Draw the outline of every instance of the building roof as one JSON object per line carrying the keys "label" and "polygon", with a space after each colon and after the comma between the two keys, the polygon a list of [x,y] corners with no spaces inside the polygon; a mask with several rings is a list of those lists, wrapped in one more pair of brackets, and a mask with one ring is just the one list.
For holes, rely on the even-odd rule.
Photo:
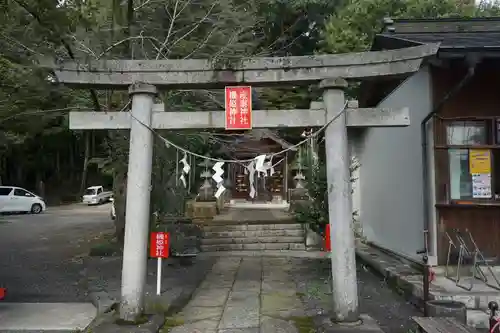
{"label": "building roof", "polygon": [[276,132],[269,129],[255,129],[250,132],[252,136],[259,139],[262,138],[267,138],[279,144],[280,144],[283,149],[289,149],[295,151],[297,150],[297,148],[279,136]]}
{"label": "building roof", "polygon": [[252,144],[265,139],[270,140],[276,144],[270,144],[283,150],[288,149],[292,151],[296,151],[297,147],[280,137],[276,132],[269,129],[253,129],[240,136],[236,136],[223,143],[218,153],[225,154],[231,154],[235,153],[242,154],[250,154],[254,157],[260,153],[268,153],[267,148],[270,147],[268,143],[256,149]]}
{"label": "building roof", "polygon": [[500,51],[500,17],[493,17],[491,18],[452,18],[430,19],[400,19],[396,20],[386,19],[383,31],[375,37],[372,47],[373,50],[384,49],[392,49],[428,43],[441,42],[440,51],[447,51],[452,50],[456,52],[461,50],[466,51],[471,50]]}
{"label": "building roof", "polygon": [[[436,57],[442,59],[457,59],[461,61],[469,54],[481,54],[482,57],[496,59],[500,58],[500,17],[492,17],[490,18],[449,18],[427,19],[385,19],[382,31],[375,36],[371,47],[373,51],[404,48],[429,43],[441,43]],[[377,78],[373,80],[362,82],[360,102],[364,107],[376,105],[400,84],[405,78]],[[435,58],[430,58],[429,62],[439,65],[439,60],[434,62]]]}

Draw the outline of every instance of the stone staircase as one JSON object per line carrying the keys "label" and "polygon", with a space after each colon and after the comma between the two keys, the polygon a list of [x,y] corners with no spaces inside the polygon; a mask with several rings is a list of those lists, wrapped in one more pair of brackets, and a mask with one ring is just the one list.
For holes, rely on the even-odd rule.
{"label": "stone staircase", "polygon": [[302,224],[252,224],[234,225],[227,225],[204,226],[201,249],[205,252],[222,251],[236,251],[247,250],[251,251],[262,250],[305,250],[304,232]]}
{"label": "stone staircase", "polygon": [[305,232],[302,224],[295,223],[295,221],[286,211],[271,209],[240,209],[234,208],[226,211],[222,214],[217,216],[209,223],[203,226],[203,234],[201,242],[202,252],[231,251],[240,251],[279,250],[305,250]]}

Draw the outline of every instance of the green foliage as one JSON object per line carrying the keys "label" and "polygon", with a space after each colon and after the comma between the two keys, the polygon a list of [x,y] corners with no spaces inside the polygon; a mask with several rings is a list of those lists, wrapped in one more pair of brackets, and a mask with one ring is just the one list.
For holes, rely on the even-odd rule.
{"label": "green foliage", "polygon": [[310,178],[306,176],[307,183],[306,187],[311,198],[311,204],[306,206],[298,206],[294,214],[296,219],[299,223],[309,224],[312,230],[322,234],[324,232],[325,226],[329,223],[328,214],[327,180],[326,177],[326,166],[324,162],[317,168],[316,172],[310,174]]}
{"label": "green foliage", "polygon": [[328,196],[327,187],[326,164],[326,157],[324,151],[324,140],[319,146],[316,138],[313,138],[314,145],[317,149],[312,148],[311,145],[303,146],[300,149],[294,164],[305,166],[303,172],[306,179],[306,187],[311,200],[310,204],[303,206],[298,206],[294,213],[296,218],[299,223],[309,224],[312,230],[323,234],[325,226],[329,223],[328,214]]}
{"label": "green foliage", "polygon": [[315,323],[313,317],[309,317],[303,316],[305,317],[293,317],[289,319],[293,322],[299,333],[313,333],[317,331]]}
{"label": "green foliage", "polygon": [[349,0],[344,6],[330,17],[324,26],[320,51],[328,53],[342,53],[368,50],[375,35],[381,31],[384,17],[399,18],[412,18],[416,19],[423,18],[457,17],[461,16],[468,17],[494,16],[500,14],[500,8],[497,2],[483,2],[477,6],[471,1],[441,0]]}
{"label": "green foliage", "polygon": [[[300,223],[308,224],[312,230],[320,234],[323,234],[326,226],[329,222],[328,191],[328,185],[326,171],[326,159],[324,145],[324,141],[321,139],[316,155],[309,149],[301,154],[301,164],[307,166],[306,170],[306,187],[311,200],[310,204],[303,206],[298,206],[294,213],[296,220]],[[362,236],[362,231],[358,222],[358,213],[354,212],[352,217],[353,225],[353,229],[357,237]],[[358,169],[360,165],[353,159],[350,166],[351,182],[356,181],[352,176],[353,172]]]}

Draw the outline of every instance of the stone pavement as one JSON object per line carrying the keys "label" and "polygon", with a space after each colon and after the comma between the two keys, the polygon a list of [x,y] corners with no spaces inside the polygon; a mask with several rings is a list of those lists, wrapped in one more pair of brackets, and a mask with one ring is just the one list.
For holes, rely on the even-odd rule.
{"label": "stone pavement", "polygon": [[[232,256],[220,257],[193,295],[192,299],[181,312],[168,319],[161,333],[287,333],[346,332],[344,328],[332,326],[328,319],[332,309],[330,260],[326,258],[296,257],[238,256],[234,252]],[[366,324],[346,331],[379,333],[381,328],[387,333],[408,333],[416,329],[410,317],[422,315],[417,309],[389,289],[380,278],[358,266],[358,281],[360,308],[361,312],[371,317],[362,316]]]}
{"label": "stone pavement", "polygon": [[[305,315],[304,307],[299,297],[296,293],[296,286],[289,273],[293,267],[288,259],[280,258],[248,258],[230,257],[219,259],[204,281],[199,287],[188,305],[171,321],[182,325],[165,330],[174,333],[257,333],[284,332],[290,333],[299,332],[297,326],[305,326],[300,321]],[[305,330],[301,332],[314,332],[314,330]]]}
{"label": "stone pavement", "polygon": [[0,332],[21,332],[62,331],[74,332],[85,329],[92,321],[96,315],[96,308],[90,303],[4,303],[0,302]]}
{"label": "stone pavement", "polygon": [[[421,271],[417,269],[410,264],[375,247],[364,244],[358,244],[356,250],[357,259],[379,273],[395,287],[405,294],[410,301],[419,306],[423,304],[423,277]],[[430,284],[429,293],[430,300],[452,300],[464,303],[467,307],[467,321],[469,326],[481,329],[487,329],[489,326],[489,311],[487,308],[488,302],[493,300],[500,301],[500,293],[498,290],[488,287],[477,280],[473,290],[470,291],[457,287],[455,283],[444,277],[444,268],[434,267],[433,269],[436,274],[434,281]]]}

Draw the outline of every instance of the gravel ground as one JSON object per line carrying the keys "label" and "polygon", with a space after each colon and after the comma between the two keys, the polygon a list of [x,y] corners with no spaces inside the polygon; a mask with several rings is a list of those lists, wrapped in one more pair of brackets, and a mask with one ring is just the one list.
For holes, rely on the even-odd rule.
{"label": "gravel ground", "polygon": [[[174,259],[163,259],[162,278],[162,294],[166,293],[176,295],[189,289],[194,290],[214,264],[217,258],[195,258],[189,263],[182,265]],[[85,285],[86,289],[91,292],[104,291],[114,298],[118,299],[120,294],[122,261],[122,257],[89,257],[84,260],[85,272],[84,271]],[[157,261],[151,258],[148,263],[145,294],[148,295],[155,295],[157,277],[156,273],[157,267]]]}
{"label": "gravel ground", "polygon": [[86,291],[81,284],[81,273],[83,269],[83,261],[77,257],[88,252],[89,242],[101,234],[112,230],[113,224],[109,217],[109,205],[91,207],[80,205],[70,205],[57,208],[50,208],[45,212],[39,215],[0,215],[0,286],[7,289],[6,302],[77,302],[87,300]]}
{"label": "gravel ground", "polygon": [[[422,316],[421,312],[401,296],[392,291],[380,278],[360,265],[357,270],[358,289],[361,313],[367,314],[376,320],[379,324],[382,330],[387,333],[407,333],[412,331],[416,332],[416,328],[411,319],[412,316]],[[306,305],[308,316],[317,316],[330,312],[331,306],[331,284],[329,283],[331,272],[330,264],[329,260],[306,260],[300,259],[294,264],[297,270],[294,274],[296,282],[303,301]]]}
{"label": "gravel ground", "polygon": [[[96,237],[113,231],[113,224],[109,216],[110,205],[98,206],[74,205],[52,208],[40,215],[0,215],[0,287],[7,288],[6,302],[79,302],[90,301],[89,291],[105,291],[117,298],[120,290],[122,257],[86,257]],[[181,265],[169,259],[164,261],[162,290],[173,298],[178,295],[196,287],[200,280],[211,267],[215,259],[194,259],[193,265]],[[148,272],[146,292],[150,294],[156,291],[156,261],[150,260],[148,264]]]}

